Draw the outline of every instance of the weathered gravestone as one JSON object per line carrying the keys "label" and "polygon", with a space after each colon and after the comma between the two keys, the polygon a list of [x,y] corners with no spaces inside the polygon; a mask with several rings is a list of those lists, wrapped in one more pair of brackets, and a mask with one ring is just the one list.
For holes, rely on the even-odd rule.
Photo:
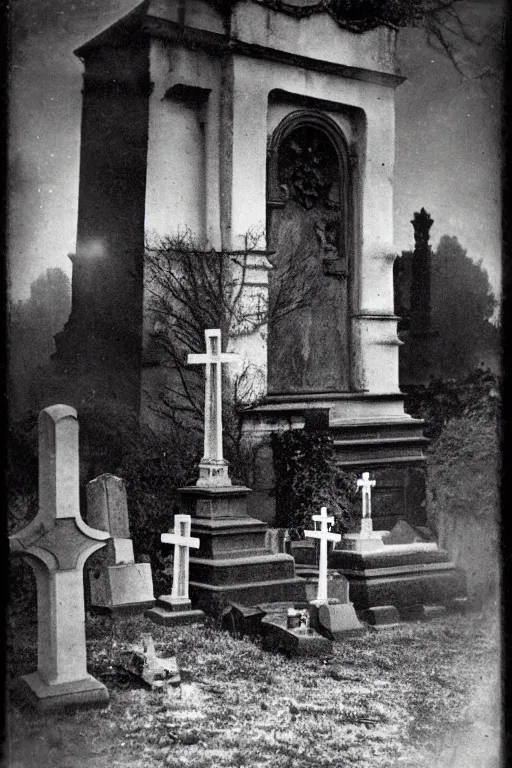
{"label": "weathered gravestone", "polygon": [[133,545],[130,535],[126,491],[124,480],[111,474],[104,474],[87,483],[87,518],[89,523],[96,528],[108,531],[111,536],[104,550],[98,555],[93,568],[89,572],[89,579],[92,608],[99,612],[118,614],[143,612],[155,603],[150,563],[135,563]]}
{"label": "weathered gravestone", "polygon": [[157,623],[166,625],[175,624],[194,623],[204,621],[205,615],[202,610],[192,609],[191,601],[189,597],[189,548],[199,548],[200,542],[198,538],[191,536],[191,515],[174,515],[174,533],[165,533],[161,535],[162,544],[174,544],[173,579],[171,595],[163,595],[158,598],[157,605],[146,612],[145,616]]}
{"label": "weathered gravestone", "polygon": [[20,678],[20,691],[39,708],[46,710],[60,707],[86,705],[105,706],[109,699],[106,687],[87,672],[83,578],[83,568],[88,556],[103,546],[110,537],[109,533],[89,527],[81,517],[79,507],[79,466],[77,413],[74,408],[64,405],[55,405],[41,411],[39,415],[39,511],[35,518],[20,532],[10,537],[11,554],[24,554],[36,574],[38,613],[38,671]]}
{"label": "weathered gravestone", "polygon": [[250,489],[243,486],[233,486],[229,477],[227,462],[223,459],[222,438],[222,387],[221,364],[232,360],[234,356],[221,353],[221,333],[219,329],[207,329],[205,333],[207,351],[206,355],[189,355],[189,363],[206,365],[205,397],[205,427],[204,454],[199,466],[199,478],[195,486],[180,489],[181,506],[192,515],[192,534],[200,539],[199,551],[190,558],[190,592],[192,600],[198,607],[215,614],[220,613],[230,601],[248,605],[275,600],[304,600],[304,590],[302,582],[295,574],[293,557],[283,553],[272,553],[265,547],[266,524],[247,515],[247,499]]}

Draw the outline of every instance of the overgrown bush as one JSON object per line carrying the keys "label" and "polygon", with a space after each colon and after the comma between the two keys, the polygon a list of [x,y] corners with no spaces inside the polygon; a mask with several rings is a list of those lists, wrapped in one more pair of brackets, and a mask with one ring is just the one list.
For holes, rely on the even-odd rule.
{"label": "overgrown bush", "polygon": [[479,412],[468,412],[460,417],[451,419],[439,437],[431,446],[427,458],[428,484],[428,506],[430,522],[437,531],[439,544],[447,549],[455,562],[465,570],[469,595],[474,598],[485,599],[496,594],[499,582],[500,555],[499,494],[499,470],[500,458],[498,432],[496,419]]}
{"label": "overgrown bush", "polygon": [[407,392],[406,409],[413,416],[426,419],[425,432],[432,440],[427,452],[427,494],[429,524],[436,530],[439,545],[447,549],[455,563],[465,570],[469,597],[483,600],[496,593],[499,578],[499,456],[500,379],[488,369],[478,368],[463,380],[432,381],[427,387],[414,387]]}
{"label": "overgrown bush", "polygon": [[348,529],[357,489],[355,474],[343,471],[335,463],[332,437],[326,432],[313,430],[294,429],[272,435],[272,445],[274,466],[276,481],[276,526],[280,528],[288,528],[291,538],[302,538],[304,529],[311,527],[311,515],[319,513],[322,506],[326,506],[330,515],[335,517],[334,531],[343,532]]}
{"label": "overgrown bush", "polygon": [[425,435],[433,440],[439,437],[449,420],[472,414],[495,419],[499,411],[500,403],[500,377],[487,368],[480,367],[476,369],[462,381],[453,379],[441,380],[432,380],[427,386],[419,385],[408,387],[406,393],[404,406],[406,411],[411,415],[425,420]]}

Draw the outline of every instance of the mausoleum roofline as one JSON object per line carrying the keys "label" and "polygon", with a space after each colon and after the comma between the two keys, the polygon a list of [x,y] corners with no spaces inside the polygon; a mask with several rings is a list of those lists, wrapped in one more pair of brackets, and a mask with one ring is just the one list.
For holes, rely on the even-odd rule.
{"label": "mausoleum roofline", "polygon": [[[291,16],[298,19],[308,18],[316,14],[325,13],[332,17],[341,28],[360,34],[380,26],[398,29],[397,25],[386,19],[375,15],[367,15],[363,11],[359,19],[353,5],[347,4],[346,8],[341,7],[341,3],[334,0],[249,0],[252,2],[277,12]],[[240,0],[206,0],[212,7],[222,10],[232,10]]]}
{"label": "mausoleum roofline", "polygon": [[[150,0],[145,0],[138,7],[73,52],[80,58],[84,59],[95,50],[104,47],[138,46],[149,37],[168,41],[192,50],[202,50],[214,55],[237,54],[258,59],[262,59],[324,73],[394,87],[399,85],[407,78],[393,72],[359,67],[304,55],[239,39],[230,35],[227,31],[223,34],[182,24],[150,13]],[[250,0],[258,6],[264,3]]]}
{"label": "mausoleum roofline", "polygon": [[149,0],[144,0],[138,6],[81,46],[74,50],[74,53],[77,57],[82,58],[95,49],[105,46],[117,46],[127,42],[133,43],[133,37],[134,33],[140,35],[142,31],[142,26],[148,10],[149,4]]}

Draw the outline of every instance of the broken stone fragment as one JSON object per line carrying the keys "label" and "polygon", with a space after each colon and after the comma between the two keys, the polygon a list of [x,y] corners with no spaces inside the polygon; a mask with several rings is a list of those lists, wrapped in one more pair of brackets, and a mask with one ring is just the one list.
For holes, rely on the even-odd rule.
{"label": "broken stone fragment", "polygon": [[141,645],[135,645],[122,652],[122,666],[130,673],[142,679],[152,690],[159,689],[169,686],[178,686],[181,682],[176,657],[161,658],[156,655],[154,641],[151,635],[143,634]]}

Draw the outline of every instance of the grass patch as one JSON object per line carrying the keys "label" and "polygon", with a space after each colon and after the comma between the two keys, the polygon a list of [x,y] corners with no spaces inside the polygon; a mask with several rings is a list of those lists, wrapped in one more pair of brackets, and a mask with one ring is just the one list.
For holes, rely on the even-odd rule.
{"label": "grass patch", "polygon": [[[487,728],[485,760],[496,754],[498,698],[498,617],[489,606],[485,611],[467,616],[449,616],[426,623],[412,623],[384,632],[364,631],[334,645],[333,655],[326,659],[292,659],[264,652],[256,641],[234,639],[213,624],[169,630],[140,619],[129,619],[116,624],[107,619],[87,619],[89,670],[108,685],[111,697],[108,709],[40,716],[22,705],[11,703],[11,768],[155,768],[159,766],[250,768],[346,768],[363,765],[369,768],[451,765],[446,756],[454,741],[470,743],[479,728]],[[152,632],[159,656],[176,654],[183,679],[181,695],[169,698],[137,686],[118,673],[120,654],[127,644],[139,638],[142,631]],[[11,638],[9,667],[15,675],[33,670],[35,633],[33,624]],[[468,767],[499,765],[478,759],[474,747],[472,753],[480,762],[466,762]]]}

